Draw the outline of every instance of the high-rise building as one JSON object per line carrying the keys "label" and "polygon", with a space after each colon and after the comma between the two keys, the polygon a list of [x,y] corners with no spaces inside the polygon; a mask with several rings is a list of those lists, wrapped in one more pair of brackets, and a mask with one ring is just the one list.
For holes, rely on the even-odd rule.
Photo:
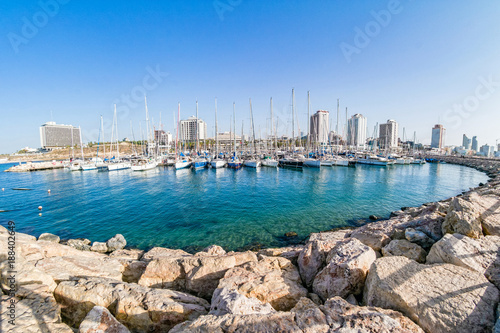
{"label": "high-rise building", "polygon": [[482,146],[481,145],[480,151],[484,156],[489,157],[494,155],[495,148],[494,146],[490,146],[486,144]]}
{"label": "high-rise building", "polygon": [[163,130],[155,130],[154,133],[155,137],[155,141],[161,146],[165,146],[171,144],[172,142],[172,135],[170,132],[166,132]]}
{"label": "high-rise building", "polygon": [[67,125],[57,124],[51,121],[44,124],[40,127],[40,137],[41,147],[44,149],[51,149],[67,147],[78,145],[80,145],[80,129],[71,125]]}
{"label": "high-rise building", "polygon": [[479,147],[477,139],[477,136],[473,136],[472,141],[471,149],[477,152],[479,151]]}
{"label": "high-rise building", "polygon": [[398,131],[398,123],[394,120],[389,120],[384,124],[380,124],[379,139],[380,147],[384,149],[396,148],[398,145],[399,132]]}
{"label": "high-rise building", "polygon": [[364,148],[366,143],[366,137],[367,121],[365,117],[360,114],[355,114],[348,120],[347,129],[347,143],[349,146],[353,146],[357,148]]}
{"label": "high-rise building", "polygon": [[463,141],[462,146],[463,146],[465,150],[467,150],[471,149],[471,143],[473,141],[464,134],[463,135]]}
{"label": "high-rise building", "polygon": [[444,125],[436,124],[432,130],[431,148],[435,148],[442,149],[444,146],[445,128],[442,126]]}
{"label": "high-rise building", "polygon": [[320,144],[324,144],[328,143],[329,123],[329,112],[324,110],[320,110],[311,116],[310,121],[310,140],[315,143]]}
{"label": "high-rise building", "polygon": [[180,140],[183,142],[195,142],[198,134],[198,140],[206,140],[207,126],[205,122],[199,118],[198,119],[194,116],[190,116],[187,120],[181,120],[180,125]]}

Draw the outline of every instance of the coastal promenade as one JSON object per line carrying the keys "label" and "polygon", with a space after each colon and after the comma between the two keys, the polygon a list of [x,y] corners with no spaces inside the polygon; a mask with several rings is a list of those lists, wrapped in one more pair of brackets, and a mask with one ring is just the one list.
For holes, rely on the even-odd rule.
{"label": "coastal promenade", "polygon": [[[270,248],[257,251],[227,252],[215,244],[193,255],[181,250],[155,247],[147,251],[126,248],[126,239],[119,234],[105,242],[92,242],[88,240],[60,240],[57,235],[43,234],[37,239],[29,235],[16,233],[13,247],[9,248],[15,225],[0,228],[0,266],[2,274],[1,332],[72,332],[71,327],[82,332],[92,332],[97,328],[119,332],[337,332],[354,331],[387,332],[500,332],[499,307],[500,289],[500,160],[438,156],[430,157],[443,161],[472,167],[487,173],[490,178],[488,182],[454,197],[392,212],[390,219],[372,222],[355,229],[336,230],[311,234],[305,244],[283,248]],[[11,300],[15,300],[16,327],[9,323]],[[7,273],[12,263],[17,273],[14,278]]]}

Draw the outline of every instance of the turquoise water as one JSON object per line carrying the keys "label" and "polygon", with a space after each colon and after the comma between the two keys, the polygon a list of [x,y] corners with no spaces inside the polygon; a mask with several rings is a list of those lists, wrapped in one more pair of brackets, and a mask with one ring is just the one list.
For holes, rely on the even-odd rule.
{"label": "turquoise water", "polygon": [[[355,225],[359,219],[365,219],[372,214],[384,217],[403,206],[415,206],[453,196],[488,179],[486,175],[470,168],[446,164],[428,164],[424,165],[397,165],[386,168],[359,165],[355,168],[336,167],[330,168],[295,170],[262,168],[258,170],[245,168],[240,170],[222,169],[209,169],[198,171],[161,168],[145,172],[118,171],[114,172],[73,172],[58,170],[27,173],[0,173],[0,188],[6,188],[0,194],[0,209],[9,211],[0,213],[0,224],[5,225],[10,220],[15,220],[18,231],[37,235],[48,231],[64,238],[87,238],[93,241],[105,241],[117,233],[123,234],[130,246],[146,249],[155,246],[195,250],[213,244],[221,245],[228,251],[255,245],[280,246],[305,239],[310,233],[342,226]],[[288,231],[296,231],[299,236],[291,239],[283,236]],[[32,191],[16,191],[11,188],[30,188]],[[0,165],[1,172],[11,165]],[[38,206],[44,206],[40,217]]]}

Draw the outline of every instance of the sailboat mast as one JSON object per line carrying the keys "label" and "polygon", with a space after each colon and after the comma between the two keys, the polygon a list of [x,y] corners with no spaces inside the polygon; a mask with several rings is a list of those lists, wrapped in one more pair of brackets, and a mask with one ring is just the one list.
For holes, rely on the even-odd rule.
{"label": "sailboat mast", "polygon": [[[273,112],[273,107],[272,96],[270,99],[271,118],[271,136],[273,133],[274,129]],[[271,143],[271,151],[273,147],[273,146]],[[273,148],[276,149],[276,146]]]}
{"label": "sailboat mast", "polygon": [[310,109],[310,92],[309,90],[307,94],[308,96],[308,117],[307,115],[308,127],[307,139],[306,148],[306,152],[308,153],[309,148],[310,144]]}
{"label": "sailboat mast", "polygon": [[236,131],[235,110],[235,104],[233,101],[233,123],[234,137],[233,135],[234,141],[234,156],[236,159]]}
{"label": "sailboat mast", "polygon": [[175,153],[176,158],[177,158],[178,148],[178,137],[179,127],[180,111],[180,103],[178,103],[178,114],[177,121],[176,136]]}
{"label": "sailboat mast", "polygon": [[336,127],[337,141],[336,139],[337,143],[337,150],[338,152],[339,140],[339,99],[337,99],[337,123]]}
{"label": "sailboat mast", "polygon": [[294,90],[292,87],[292,152],[295,148],[295,143],[294,128],[295,124],[294,117],[294,101],[295,99]]}
{"label": "sailboat mast", "polygon": [[198,139],[198,125],[199,127],[198,122],[198,102],[196,99],[196,143],[195,152],[197,155],[198,151],[199,144]]}
{"label": "sailboat mast", "polygon": [[146,130],[147,138],[146,151],[146,155],[148,155],[149,157],[150,141],[149,123],[149,116],[148,112],[146,95],[144,96],[145,102],[146,120]]}
{"label": "sailboat mast", "polygon": [[84,160],[84,155],[82,141],[81,127],[79,126],[80,142],[81,151],[82,157],[83,162]]}
{"label": "sailboat mast", "polygon": [[215,98],[215,128],[216,146],[216,157],[218,157],[218,129],[217,112],[217,98]]}
{"label": "sailboat mast", "polygon": [[115,129],[116,137],[117,155],[117,159],[120,160],[119,149],[119,138],[118,134],[117,117],[116,108],[116,104],[114,104],[114,119]]}
{"label": "sailboat mast", "polygon": [[258,154],[257,153],[255,142],[255,133],[254,124],[252,108],[251,98],[249,99],[250,109],[251,119],[252,137],[252,142],[254,150],[254,155]]}

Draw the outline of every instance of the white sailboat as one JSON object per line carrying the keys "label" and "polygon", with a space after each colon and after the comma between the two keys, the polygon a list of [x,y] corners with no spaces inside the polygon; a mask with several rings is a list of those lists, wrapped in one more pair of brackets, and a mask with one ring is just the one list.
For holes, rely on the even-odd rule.
{"label": "white sailboat", "polygon": [[[321,164],[320,160],[316,158],[306,158],[303,163],[304,167],[320,168]],[[310,139],[310,129],[311,131],[309,118],[310,110],[310,94],[308,90],[308,125],[307,146],[306,151],[307,153],[309,149]],[[316,138],[315,142],[317,147],[318,142],[318,138]],[[318,129],[315,129],[315,133],[318,133]]]}
{"label": "white sailboat", "polygon": [[[113,130],[115,131],[116,137],[116,151],[117,155],[114,161],[112,161],[107,165],[108,171],[116,171],[120,170],[129,169],[132,165],[128,162],[120,160],[119,145],[118,133],[117,120],[116,107],[116,103],[114,106],[114,117],[113,122],[114,126]],[[113,139],[113,132],[112,134],[112,138],[111,142]]]}
{"label": "white sailboat", "polygon": [[191,161],[188,159],[186,157],[182,152],[178,155],[178,135],[180,119],[180,102],[178,105],[178,116],[177,123],[176,138],[176,142],[175,151],[176,159],[174,165],[175,170],[183,169],[188,168],[191,166]]}
{"label": "white sailboat", "polygon": [[[156,168],[158,164],[157,159],[153,157],[147,158],[142,157],[135,161],[131,166],[132,171],[145,171],[150,170]],[[151,135],[149,128],[149,117],[147,105],[147,100],[145,95],[145,102],[146,122],[147,142],[146,151],[148,155],[151,153],[150,148],[152,144],[152,140]]]}
{"label": "white sailboat", "polygon": [[253,116],[251,99],[249,99],[250,109],[251,119],[252,137],[252,141],[254,152],[253,156],[251,158],[244,161],[244,166],[248,167],[257,168],[261,166],[261,161],[257,158],[257,154],[255,140],[255,134]]}
{"label": "white sailboat", "polygon": [[[278,161],[274,158],[272,147],[272,144],[271,147],[271,157],[267,157],[262,160],[262,166],[271,167],[275,167],[275,169],[278,165]],[[270,100],[271,118],[271,133],[272,133],[274,128],[273,117],[273,107],[272,96]],[[277,144],[273,147],[276,149],[277,148]],[[276,141],[276,133],[274,136],[274,137]]]}
{"label": "white sailboat", "polygon": [[219,146],[218,137],[218,130],[217,109],[217,99],[215,99],[215,126],[216,146],[216,153],[214,158],[210,163],[211,167],[216,169],[225,167],[227,163],[225,160],[220,158],[218,150]]}

